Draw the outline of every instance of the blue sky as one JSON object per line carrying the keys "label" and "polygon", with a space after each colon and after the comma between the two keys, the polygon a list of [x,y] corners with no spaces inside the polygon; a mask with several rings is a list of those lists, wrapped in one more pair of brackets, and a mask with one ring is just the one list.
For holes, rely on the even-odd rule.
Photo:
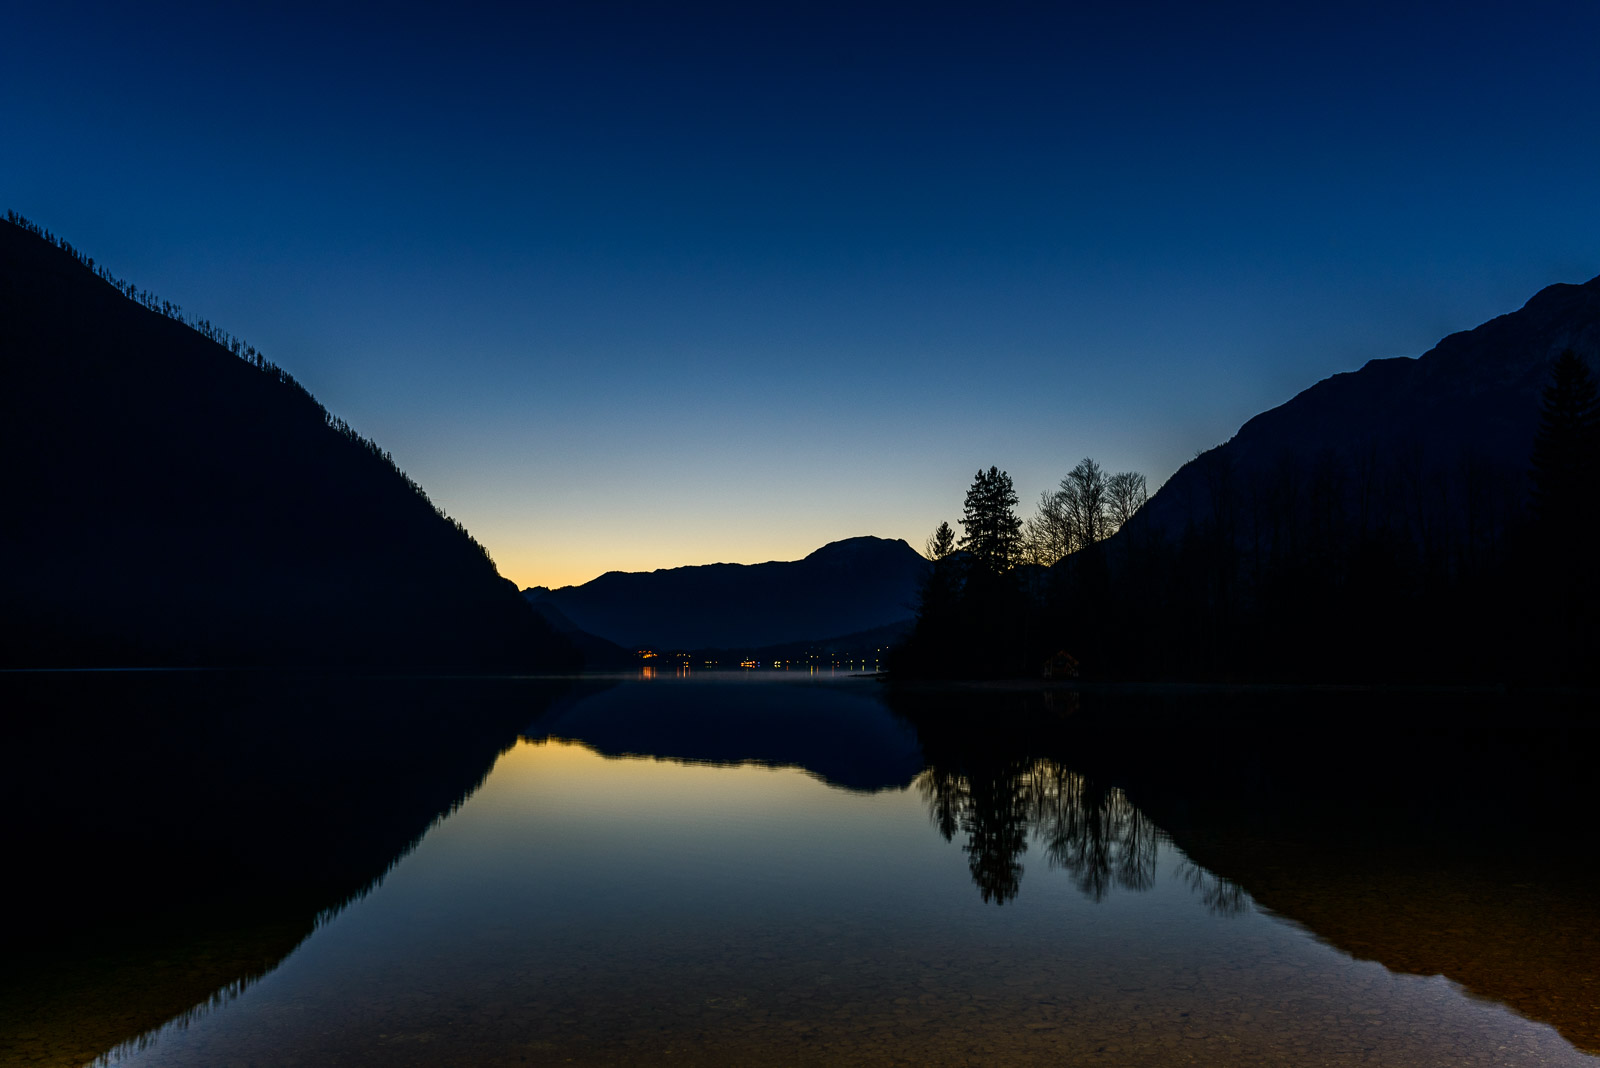
{"label": "blue sky", "polygon": [[941,518],[955,522],[972,472],[993,463],[1012,472],[1027,507],[1085,454],[1162,482],[1188,457],[1319,379],[1377,357],[1421,353],[1442,335],[1516,308],[1543,285],[1600,274],[1599,4],[1345,5],[1305,13],[1284,5],[726,6],[576,4],[499,6],[83,5],[65,2],[9,11],[0,48],[0,199],[126,276],[254,343],[395,459],[480,538],[519,585],[578,583],[607,570],[798,557],[829,540],[867,533],[921,542]]}

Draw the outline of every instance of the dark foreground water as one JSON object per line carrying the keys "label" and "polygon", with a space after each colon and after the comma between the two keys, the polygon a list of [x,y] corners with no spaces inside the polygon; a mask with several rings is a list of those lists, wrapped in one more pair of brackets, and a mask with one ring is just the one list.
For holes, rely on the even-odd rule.
{"label": "dark foreground water", "polygon": [[[1600,1034],[1600,894],[1592,877],[1592,825],[1564,790],[1525,804],[1570,764],[1587,731],[1538,724],[1515,732],[1430,724],[1392,742],[1417,783],[1397,782],[1393,752],[1364,768],[1307,754],[1302,730],[1265,743],[1259,717],[1305,708],[1287,696],[1213,731],[1216,708],[1174,697],[1156,707],[1087,709],[1070,697],[946,695],[887,704],[867,680],[732,677],[603,682],[524,693],[511,684],[466,699],[458,718],[525,709],[531,718],[462,772],[415,828],[386,829],[383,767],[341,757],[322,779],[280,753],[270,760],[305,789],[338,798],[301,811],[280,800],[258,814],[245,799],[229,823],[256,842],[283,821],[260,866],[275,873],[260,892],[248,860],[208,860],[219,886],[149,924],[159,902],[141,902],[88,944],[65,933],[32,942],[12,957],[4,1009],[6,1063],[156,1065],[884,1064],[1553,1065],[1592,1063]],[[361,823],[400,842],[392,869],[346,871],[298,848],[308,826],[322,827],[334,852],[362,838]],[[410,775],[426,775],[427,762],[381,736],[438,729],[417,710],[390,721],[380,708],[355,724]],[[1360,732],[1393,731],[1356,697],[1339,697]],[[353,687],[338,700],[403,704],[394,689]],[[279,691],[227,745],[279,729],[264,716]],[[100,876],[104,896],[141,875],[123,863]],[[424,709],[458,692],[438,681],[413,703]],[[323,864],[324,876],[299,882],[282,869]],[[201,846],[183,837],[165,869]]]}

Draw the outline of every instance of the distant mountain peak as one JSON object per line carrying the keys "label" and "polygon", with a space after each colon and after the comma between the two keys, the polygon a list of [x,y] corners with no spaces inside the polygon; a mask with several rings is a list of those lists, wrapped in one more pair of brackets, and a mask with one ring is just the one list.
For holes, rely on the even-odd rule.
{"label": "distant mountain peak", "polygon": [[912,613],[926,561],[903,540],[861,536],[832,542],[795,561],[772,561],[756,564],[703,564],[644,572],[608,572],[588,583],[542,592],[526,591],[530,601],[555,604],[578,628],[630,648],[656,646],[678,649],[770,646],[822,636],[858,633],[901,621]]}
{"label": "distant mountain peak", "polygon": [[810,553],[802,559],[808,560],[827,559],[838,559],[858,556],[864,553],[893,551],[894,546],[911,547],[902,539],[887,539],[869,535],[863,535],[843,539],[828,543]]}

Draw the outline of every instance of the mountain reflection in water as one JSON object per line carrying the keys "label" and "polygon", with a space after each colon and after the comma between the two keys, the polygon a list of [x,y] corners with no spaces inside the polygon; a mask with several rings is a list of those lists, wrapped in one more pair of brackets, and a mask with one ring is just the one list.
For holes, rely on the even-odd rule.
{"label": "mountain reflection in water", "polygon": [[0,706],[7,709],[0,794],[9,818],[0,829],[12,907],[0,943],[0,1064],[79,1065],[197,1008],[225,1001],[273,969],[329,915],[368,892],[426,831],[472,793],[523,725],[575,685],[559,679],[454,679],[259,672],[67,672],[0,674]]}
{"label": "mountain reflection in water", "polygon": [[[303,707],[387,727],[389,756],[419,755],[399,772],[363,771],[364,821],[409,791],[449,814],[421,839],[387,830],[387,860],[316,892],[282,876],[265,897],[222,894],[232,918],[196,933],[170,921],[149,925],[118,966],[149,981],[107,983],[104,961],[58,937],[59,954],[8,955],[0,1061],[75,1065],[131,1039],[114,1060],[135,1064],[301,1063],[765,1062],[1078,1063],[1576,1064],[1600,1047],[1600,907],[1593,892],[1593,804],[1575,784],[1594,751],[1592,729],[1568,725],[1507,733],[1485,715],[1405,730],[1370,698],[1279,697],[1245,706],[1186,699],[1044,701],[1037,695],[898,695],[886,707],[873,683],[746,679],[597,681],[533,691],[502,683],[454,695],[454,683],[367,688],[342,681]],[[318,867],[307,850],[350,847],[364,835],[328,800],[361,793],[304,775],[299,799],[275,831],[246,804],[231,820],[278,864]],[[218,987],[261,972],[267,977],[182,1026],[143,1032],[197,1002],[197,976]],[[430,787],[426,752],[450,753],[430,703],[478,737]],[[1291,714],[1331,723],[1329,700],[1347,728],[1342,735],[1282,726]],[[319,926],[316,910],[334,908],[382,875],[376,886]],[[101,928],[111,946],[130,943],[122,920]],[[75,1028],[98,1044],[86,1055],[62,1037]],[[343,831],[305,835],[309,813]],[[227,976],[230,959],[260,961]]]}

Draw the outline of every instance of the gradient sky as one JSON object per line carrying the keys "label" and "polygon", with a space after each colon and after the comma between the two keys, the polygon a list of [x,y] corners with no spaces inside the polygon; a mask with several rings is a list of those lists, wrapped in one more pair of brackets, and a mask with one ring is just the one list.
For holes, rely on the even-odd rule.
{"label": "gradient sky", "polygon": [[475,533],[518,585],[580,583],[606,570],[797,558],[830,540],[867,533],[921,543],[940,519],[955,522],[974,470],[994,463],[1011,472],[1027,509],[1084,454],[1162,482],[1186,459],[1317,380],[1375,357],[1421,354],[1443,335],[1516,308],[1542,286],[1600,274],[1600,3],[1550,4],[1164,4],[889,6],[608,4],[314,6],[13,4],[0,35],[0,199],[122,275],[253,343],[394,458]]}

